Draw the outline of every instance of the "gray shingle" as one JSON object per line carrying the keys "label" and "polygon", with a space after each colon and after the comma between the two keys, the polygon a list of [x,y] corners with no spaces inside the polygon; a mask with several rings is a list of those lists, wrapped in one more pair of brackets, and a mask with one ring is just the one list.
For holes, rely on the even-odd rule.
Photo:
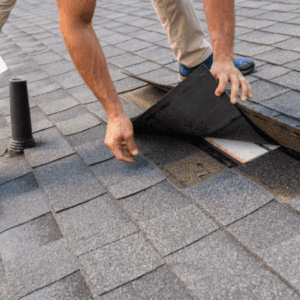
{"label": "gray shingle", "polygon": [[[236,26],[235,27],[234,32],[236,38],[237,36],[237,39],[242,39],[242,37],[246,34],[250,32],[253,32],[253,29],[247,28]],[[211,45],[211,42],[210,43]]]}
{"label": "gray shingle", "polygon": [[180,284],[174,275],[170,272],[166,266],[162,266],[156,270],[137,279],[106,294],[102,295],[101,299],[106,300],[146,300],[150,299],[155,300],[187,300],[192,299],[186,290]]}
{"label": "gray shingle", "polygon": [[268,20],[260,20],[256,19],[254,23],[252,18],[247,18],[242,20],[241,20],[236,23],[239,26],[255,29],[259,29],[270,26],[276,24],[276,22]]}
{"label": "gray shingle", "polygon": [[286,93],[285,93],[274,98],[270,100],[264,102],[264,105],[281,112],[285,114],[296,118],[300,118],[300,111],[299,102],[300,92],[291,91]]}
{"label": "gray shingle", "polygon": [[[116,34],[111,34],[101,37],[100,36],[100,40],[102,40],[108,43],[113,44],[117,44],[126,41],[130,39],[132,39],[132,37],[119,33],[114,33]],[[97,35],[99,36],[98,32]],[[101,44],[101,41],[100,42]]]}
{"label": "gray shingle", "polygon": [[107,120],[107,115],[102,105],[98,100],[97,102],[86,104],[85,107],[91,112],[97,116],[103,121],[107,123],[108,119]]}
{"label": "gray shingle", "polygon": [[82,78],[78,72],[77,70],[73,70],[66,73],[60,75],[56,75],[55,78],[60,85],[64,87],[63,88],[67,89],[71,88],[85,84],[84,80]]}
{"label": "gray shingle", "polygon": [[142,62],[146,60],[145,59],[133,54],[129,53],[125,53],[117,56],[112,57],[107,59],[107,62],[112,64],[120,68],[121,68],[137,64]]}
{"label": "gray shingle", "polygon": [[30,83],[27,85],[28,91],[31,96],[36,96],[52,92],[57,90],[61,88],[61,86],[55,82],[52,78],[47,78],[42,80],[41,80]]}
{"label": "gray shingle", "polygon": [[0,157],[4,155],[6,150],[8,147],[10,140],[10,138],[6,138],[4,139],[0,139]]}
{"label": "gray shingle", "polygon": [[285,93],[289,91],[288,89],[282,87],[272,83],[267,82],[262,80],[257,80],[259,81],[256,81],[251,84],[253,95],[251,101],[258,102],[258,103],[262,102],[266,103],[264,101]]}
{"label": "gray shingle", "polygon": [[100,295],[141,276],[164,264],[154,250],[145,241],[139,234],[135,234],[121,240],[100,248],[96,250],[80,256],[80,260],[84,267],[90,282]]}
{"label": "gray shingle", "polygon": [[67,142],[68,141],[64,140],[56,128],[52,128],[45,130],[38,133],[34,134],[34,138],[38,143],[34,148],[26,149],[24,150],[25,156],[29,163],[32,167],[36,167],[59,159],[72,154],[75,152]]}
{"label": "gray shingle", "polygon": [[89,113],[86,113],[86,114],[67,120],[55,123],[59,130],[65,135],[70,135],[87,130],[88,129],[96,126],[100,124],[101,123],[98,118],[97,118],[93,115]]}
{"label": "gray shingle", "polygon": [[289,24],[285,23],[278,23],[280,24],[276,24],[267,28],[264,28],[264,31],[277,33],[290,35],[291,36],[293,37],[300,36],[300,26],[298,25]]}
{"label": "gray shingle", "polygon": [[279,11],[288,11],[292,12],[296,9],[299,8],[299,5],[295,5],[286,3],[273,3],[263,7],[263,9],[268,10],[274,11],[272,10]]}
{"label": "gray shingle", "polygon": [[162,25],[161,24],[156,22],[157,23],[149,26],[144,27],[145,30],[153,31],[159,33],[166,34]]}
{"label": "gray shingle", "polygon": [[188,207],[192,204],[184,197],[167,181],[164,181],[152,187],[141,192],[121,200],[120,199],[120,203],[134,221],[139,222],[147,221],[151,219],[160,217],[166,214],[171,214],[183,208]]}
{"label": "gray shingle", "polygon": [[28,80],[27,81],[27,83],[31,83],[32,82],[41,80],[49,77],[49,75],[45,72],[41,70],[35,70],[35,71],[28,73],[22,75],[22,79]]}
{"label": "gray shingle", "polygon": [[70,96],[65,90],[60,88],[60,89],[54,91],[44,95],[35,96],[34,99],[37,104],[42,104],[66,98]]}
{"label": "gray shingle", "polygon": [[6,279],[6,278],[3,266],[1,256],[0,258],[0,298],[3,299],[9,299],[10,295],[11,296]]}
{"label": "gray shingle", "polygon": [[75,147],[76,150],[81,157],[82,157],[86,164],[90,165],[104,161],[114,157],[113,153],[103,144],[105,143],[101,141],[97,141]]}
{"label": "gray shingle", "polygon": [[23,61],[19,63],[11,65],[9,65],[10,71],[11,69],[14,73],[15,74],[20,75],[34,71],[38,69],[39,69],[39,65],[33,60],[31,59],[29,60]]}
{"label": "gray shingle", "polygon": [[39,105],[44,112],[44,113],[48,115],[53,114],[69,109],[78,105],[80,104],[72,97],[71,96],[57,100],[51,101],[44,101],[39,103]]}
{"label": "gray shingle", "polygon": [[294,71],[293,71],[289,73],[281,76],[272,80],[274,82],[279,84],[290,88],[296,90],[300,91],[299,81],[300,79],[300,72]]}
{"label": "gray shingle", "polygon": [[239,42],[234,45],[234,53],[241,55],[247,56],[251,56],[268,51],[272,49],[273,49],[273,47],[262,45],[258,45],[253,43],[245,42]]}
{"label": "gray shingle", "polygon": [[122,79],[114,83],[117,92],[118,94],[133,90],[144,86],[148,84],[147,83],[132,77],[127,77],[129,78]]}
{"label": "gray shingle", "polygon": [[166,39],[166,35],[151,31],[147,31],[147,30],[142,29],[138,31],[131,34],[129,34],[140,39],[146,40],[147,41],[151,43],[153,43],[161,41]]}
{"label": "gray shingle", "polygon": [[72,94],[74,98],[84,104],[89,103],[95,102],[99,101],[93,93],[86,85],[82,85],[82,86],[75,87],[70,89],[68,89],[68,92]]}
{"label": "gray shingle", "polygon": [[108,67],[110,75],[114,83],[115,82],[117,81],[128,77],[128,75],[124,74],[122,71],[122,69],[120,69],[113,65],[109,64],[108,63]]}
{"label": "gray shingle", "polygon": [[11,47],[7,49],[1,51],[1,56],[4,60],[6,63],[10,58],[14,58],[21,55],[24,55],[24,53],[19,47],[15,46],[13,47]]}
{"label": "gray shingle", "polygon": [[[4,127],[0,127],[0,140],[5,139],[11,137],[11,127],[9,126],[2,126]],[[7,115],[6,112],[5,115]]]}
{"label": "gray shingle", "polygon": [[271,194],[264,190],[258,185],[253,183],[247,179],[231,171],[229,171],[191,187],[189,187],[183,190],[184,192],[198,202],[201,206],[215,217],[219,221],[224,225],[227,225],[243,217],[269,202],[272,198]]}
{"label": "gray shingle", "polygon": [[66,137],[69,142],[75,147],[90,143],[97,142],[95,141],[100,141],[104,142],[106,131],[106,127],[102,124],[99,125],[94,127],[83,132]]}
{"label": "gray shingle", "polygon": [[81,203],[98,196],[106,192],[104,188],[99,183],[93,174],[91,173],[77,156],[73,155],[71,156],[41,167],[35,169],[34,173],[39,183],[43,188],[48,198],[56,211],[58,211]]}
{"label": "gray shingle", "polygon": [[[60,43],[54,44],[52,45],[50,45],[47,47],[58,53],[65,52],[67,50],[66,46],[64,42]],[[43,65],[43,68],[47,68],[45,67],[50,66],[50,64],[48,65]],[[54,67],[55,66],[59,63],[53,63]],[[64,61],[59,61],[63,64],[64,64]],[[73,64],[73,69],[75,68]]]}
{"label": "gray shingle", "polygon": [[64,60],[54,63],[50,63],[45,65],[43,65],[43,67],[50,75],[54,76],[66,73],[74,69],[75,68],[73,64]]}
{"label": "gray shingle", "polygon": [[7,86],[0,88],[0,99],[6,98],[10,96],[9,91],[9,87]]}
{"label": "gray shingle", "polygon": [[106,194],[74,208],[69,209],[62,212],[57,215],[63,231],[71,242],[77,255],[81,255],[123,238],[137,231],[137,228],[122,213],[120,209],[116,206],[110,196]]}
{"label": "gray shingle", "polygon": [[145,18],[139,18],[139,19],[132,21],[126,22],[130,25],[139,27],[144,28],[144,27],[152,25],[157,24],[157,21],[156,20],[152,20]]}
{"label": "gray shingle", "polygon": [[252,110],[253,111],[258,112],[264,115],[266,115],[272,117],[278,116],[280,114],[278,111],[270,109],[266,107],[259,105],[260,104],[249,102],[251,101],[241,102],[241,101],[239,98],[238,101],[239,107],[246,107]]}
{"label": "gray shingle", "polygon": [[276,149],[254,160],[242,165],[238,166],[236,170],[240,173],[245,175],[251,178],[251,180],[256,182],[272,193],[272,194],[285,200],[290,200],[300,195],[300,162],[294,159],[288,155],[280,151],[280,149]]}
{"label": "gray shingle", "polygon": [[111,45],[107,45],[102,48],[106,58],[107,59],[111,57],[117,56],[119,55],[127,53],[123,50]]}
{"label": "gray shingle", "polygon": [[25,193],[17,182],[13,181],[8,183],[1,186],[2,191],[0,199],[2,209],[2,217],[0,221],[0,232],[33,219],[49,212],[50,211],[50,207],[42,190],[38,188]]}
{"label": "gray shingle", "polygon": [[31,109],[30,108],[30,112],[32,127],[32,132],[35,133],[42,130],[53,127],[54,126],[52,122],[50,121],[45,117],[40,109],[41,108],[35,107]]}
{"label": "gray shingle", "polygon": [[300,71],[300,60],[295,60],[297,61],[293,61],[288,63],[283,66],[286,67],[287,67],[294,70],[299,71]]}
{"label": "gray shingle", "polygon": [[279,49],[274,49],[269,51],[268,51],[254,56],[254,58],[260,59],[266,61],[276,64],[284,64],[288,62],[296,60],[300,58],[300,53],[296,53],[296,52]]}
{"label": "gray shingle", "polygon": [[18,226],[0,234],[0,252],[2,257],[4,261],[9,261],[15,257],[22,256],[26,256],[31,251],[35,251],[39,248],[49,244],[62,238],[62,234],[51,212],[28,222],[20,226]]}
{"label": "gray shingle", "polygon": [[[261,31],[254,31],[246,34],[244,34],[240,37],[239,38],[246,41],[251,42],[253,42],[259,44],[266,44],[268,45],[280,42],[285,41],[285,42],[282,43],[286,43],[286,40],[290,39],[289,38],[288,36],[277,34],[272,34]],[[252,21],[251,19],[252,23],[256,23],[258,21],[253,22],[253,18]],[[276,46],[278,44],[274,45]]]}
{"label": "gray shingle", "polygon": [[74,273],[40,290],[38,290],[28,295],[23,298],[25,300],[31,300],[50,299],[63,300],[67,299],[82,300],[92,300],[94,299],[91,294],[87,285],[80,271]]}
{"label": "gray shingle", "polygon": [[[59,280],[79,269],[77,259],[71,251],[65,239],[61,239],[29,252],[24,255],[17,256],[4,262],[4,265],[7,278],[11,288],[18,298]],[[23,288],[19,289],[21,285]]]}
{"label": "gray shingle", "polygon": [[299,38],[291,38],[287,40],[285,40],[284,42],[280,42],[273,45],[275,46],[284,49],[289,50],[296,51],[300,52],[300,43]]}
{"label": "gray shingle", "polygon": [[134,38],[132,39],[131,39],[122,43],[117,44],[118,47],[127,51],[133,52],[136,51],[147,48],[151,46],[152,46],[152,44],[148,42],[144,41]]}
{"label": "gray shingle", "polygon": [[266,64],[258,68],[256,68],[256,70],[255,74],[252,75],[268,80],[281,76],[291,71],[292,70],[279,66],[277,66],[269,64]]}
{"label": "gray shingle", "polygon": [[270,20],[274,20],[278,22],[280,22],[295,18],[296,16],[297,18],[297,14],[293,13],[288,13],[281,11],[271,11],[259,16],[259,18]]}
{"label": "gray shingle", "polygon": [[119,161],[116,159],[109,160],[93,166],[91,168],[100,181],[117,199],[125,197],[145,189],[154,185],[164,180],[165,178],[151,163],[138,156],[134,163],[127,164],[129,163]]}
{"label": "gray shingle", "polygon": [[55,62],[62,60],[62,57],[54,52],[50,50],[42,54],[38,54],[31,57],[35,60],[36,60],[39,65],[43,65]]}
{"label": "gray shingle", "polygon": [[281,115],[276,116],[275,119],[278,120],[283,123],[293,127],[300,126],[300,120],[297,120],[281,114]]}
{"label": "gray shingle", "polygon": [[299,216],[293,213],[280,204],[273,202],[255,213],[250,215],[238,222],[229,226],[228,230],[241,242],[249,249],[258,255],[273,268],[299,290],[300,283],[299,268],[300,267],[299,260],[300,232],[299,233],[300,224],[300,220]]}
{"label": "gray shingle", "polygon": [[138,116],[139,115],[144,112],[144,111],[126,99],[121,96],[119,96],[119,98],[123,107],[124,111],[128,118],[133,118]]}
{"label": "gray shingle", "polygon": [[24,158],[25,157],[18,157],[10,158],[0,157],[0,173],[1,175],[0,180],[0,184],[10,181],[27,174],[31,172],[30,166],[28,164]]}
{"label": "gray shingle", "polygon": [[87,110],[83,107],[79,105],[77,105],[77,106],[61,112],[54,114],[50,116],[49,117],[52,122],[57,123],[74,119],[75,118],[87,114]]}
{"label": "gray shingle", "polygon": [[167,49],[163,47],[157,46],[152,47],[154,48],[149,48],[135,52],[137,54],[147,59],[155,61],[156,63],[165,64],[173,62],[174,56],[174,54],[172,50],[171,49]]}
{"label": "gray shingle", "polygon": [[188,245],[201,238],[218,229],[214,222],[206,216],[203,212],[194,205],[190,205],[190,206],[179,209],[173,212],[147,221],[139,222],[139,225],[146,234],[148,238],[154,245],[162,256],[165,256]]}
{"label": "gray shingle", "polygon": [[256,8],[257,8],[268,5],[270,3],[266,1],[258,1],[260,2],[254,1],[240,1],[242,2],[237,2],[236,6],[238,7],[242,6],[240,7]]}
{"label": "gray shingle", "polygon": [[59,37],[53,34],[53,35],[48,37],[39,39],[42,43],[48,46],[49,45],[58,43],[62,42],[62,38]]}
{"label": "gray shingle", "polygon": [[290,207],[291,205],[291,207],[299,212],[300,212],[300,197],[296,197],[298,198],[295,198],[291,200],[288,202],[287,203]]}
{"label": "gray shingle", "polygon": [[178,72],[173,72],[173,71],[166,68],[162,68],[140,75],[139,77],[146,80],[152,81],[159,84],[165,85],[169,85],[178,84]]}
{"label": "gray shingle", "polygon": [[167,262],[190,290],[198,299],[265,299],[267,294],[269,299],[298,299],[298,295],[294,291],[275,276],[262,267],[256,260],[241,248],[237,244],[221,231],[217,231],[195,243],[166,258]]}
{"label": "gray shingle", "polygon": [[114,30],[118,32],[127,34],[130,33],[139,31],[139,28],[135,27],[136,26],[125,25],[121,24],[123,25],[121,26],[114,27]]}

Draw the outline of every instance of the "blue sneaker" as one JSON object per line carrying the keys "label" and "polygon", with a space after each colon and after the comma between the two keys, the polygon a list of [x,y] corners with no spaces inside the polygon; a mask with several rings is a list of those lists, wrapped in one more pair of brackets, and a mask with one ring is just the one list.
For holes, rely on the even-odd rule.
{"label": "blue sneaker", "polygon": [[[255,64],[253,61],[248,58],[235,58],[234,60],[234,64],[244,76],[249,74],[254,70]],[[202,63],[194,67],[190,68],[187,67],[179,63],[179,71],[180,75],[179,80],[180,81],[184,80],[187,76],[195,70],[202,64],[204,63],[208,69],[210,69],[212,65],[213,61],[213,55],[212,53],[210,57]]]}

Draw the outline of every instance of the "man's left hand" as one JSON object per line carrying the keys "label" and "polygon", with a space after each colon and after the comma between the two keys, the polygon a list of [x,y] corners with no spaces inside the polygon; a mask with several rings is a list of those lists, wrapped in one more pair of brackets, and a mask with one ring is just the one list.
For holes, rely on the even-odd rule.
{"label": "man's left hand", "polygon": [[247,98],[252,98],[252,90],[250,85],[246,79],[245,79],[241,73],[234,65],[233,61],[230,59],[226,59],[221,61],[214,61],[210,71],[212,74],[219,82],[218,87],[215,92],[215,95],[218,96],[222,95],[225,91],[226,87],[229,81],[231,84],[231,94],[230,101],[232,104],[236,104],[239,92],[239,87],[241,87],[241,99],[243,102],[247,100]]}

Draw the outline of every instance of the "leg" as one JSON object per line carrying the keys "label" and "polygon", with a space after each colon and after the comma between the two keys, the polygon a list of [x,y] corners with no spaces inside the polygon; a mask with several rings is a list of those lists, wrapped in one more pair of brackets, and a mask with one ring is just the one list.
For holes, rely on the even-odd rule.
{"label": "leg", "polygon": [[16,4],[16,0],[1,0],[0,3],[0,32],[2,32],[2,28],[7,21],[11,11],[15,5]]}
{"label": "leg", "polygon": [[190,68],[200,64],[208,58],[212,53],[212,49],[208,42],[204,38],[204,33],[193,6],[190,0],[152,0],[155,9],[158,15],[160,21],[169,38],[170,45],[176,57],[180,63]]}

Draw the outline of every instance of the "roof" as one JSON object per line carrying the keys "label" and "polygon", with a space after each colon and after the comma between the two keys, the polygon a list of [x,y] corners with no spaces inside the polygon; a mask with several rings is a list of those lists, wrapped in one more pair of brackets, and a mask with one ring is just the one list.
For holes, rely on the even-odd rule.
{"label": "roof", "polygon": [[[246,163],[226,164],[216,158],[210,150],[176,137],[141,134],[135,137],[140,153],[133,164],[118,162],[104,144],[107,117],[101,105],[80,77],[72,63],[60,33],[57,8],[54,1],[25,0],[18,2],[0,36],[0,55],[9,68],[0,78],[0,299],[42,299],[138,299],[296,299],[300,298],[300,270],[299,257],[300,235],[300,161],[281,148],[267,148],[256,158]],[[282,2],[254,1],[236,1],[235,54],[254,58],[257,70],[246,78],[252,83],[253,99],[249,103],[267,115],[271,110],[273,115],[296,127],[300,125],[299,87],[300,55],[300,4],[292,0]],[[147,83],[120,72],[127,71],[155,72],[150,77],[160,73],[173,80],[178,68],[166,36],[150,1],[127,0],[97,1],[93,24],[105,53],[112,78],[119,94],[143,87],[150,88]],[[18,76],[27,80],[30,101],[33,135],[38,144],[19,157],[7,158],[3,156],[11,137],[8,79]],[[121,97],[126,113],[131,117],[139,115],[143,110]],[[194,6],[209,40],[202,3],[195,1]]]}

